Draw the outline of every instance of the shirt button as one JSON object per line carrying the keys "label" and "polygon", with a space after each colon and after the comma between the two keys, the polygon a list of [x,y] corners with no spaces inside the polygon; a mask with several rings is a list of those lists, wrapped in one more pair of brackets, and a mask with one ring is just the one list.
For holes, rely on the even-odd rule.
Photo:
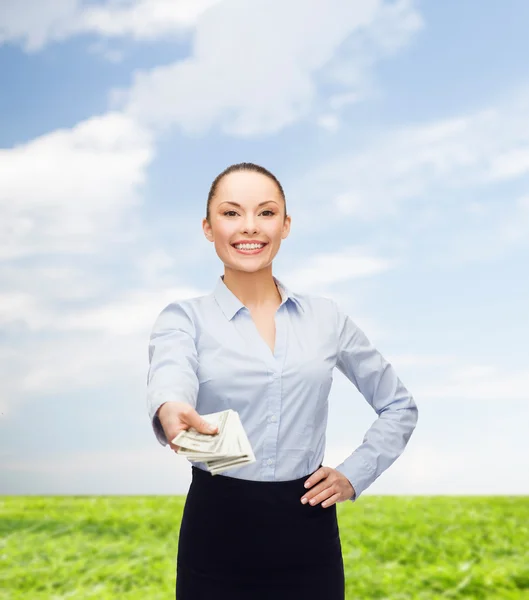
{"label": "shirt button", "polygon": [[276,379],[280,376],[276,373],[272,373],[272,378],[274,379]]}
{"label": "shirt button", "polygon": [[277,421],[276,420],[276,416],[274,415],[273,415],[270,417],[270,421],[273,422]]}
{"label": "shirt button", "polygon": [[272,465],[273,463],[273,459],[269,458],[267,462],[268,465]]}

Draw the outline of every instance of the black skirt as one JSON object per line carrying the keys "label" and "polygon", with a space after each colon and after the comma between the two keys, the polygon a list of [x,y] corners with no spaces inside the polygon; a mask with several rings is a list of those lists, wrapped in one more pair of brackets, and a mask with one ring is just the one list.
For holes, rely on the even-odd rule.
{"label": "black skirt", "polygon": [[345,578],[336,509],[336,504],[326,508],[320,505],[301,504],[301,498],[306,491],[304,483],[310,475],[295,480],[275,482],[263,482],[217,475],[193,466],[191,483],[186,500],[179,534],[176,573],[176,600],[345,600]]}

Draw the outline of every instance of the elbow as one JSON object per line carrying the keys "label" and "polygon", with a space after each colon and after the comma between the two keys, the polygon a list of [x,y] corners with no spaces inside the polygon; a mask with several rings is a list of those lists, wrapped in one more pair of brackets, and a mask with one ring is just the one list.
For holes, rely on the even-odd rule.
{"label": "elbow", "polygon": [[407,396],[396,399],[385,408],[379,415],[386,419],[395,421],[405,428],[409,433],[410,437],[417,424],[418,420],[418,407],[412,395],[408,394]]}
{"label": "elbow", "polygon": [[407,405],[400,410],[406,410],[406,419],[412,431],[414,430],[417,424],[418,420],[418,407],[411,393],[408,398]]}
{"label": "elbow", "polygon": [[413,397],[413,396],[410,395],[410,405],[409,409],[411,412],[414,422],[414,427],[415,427],[418,421],[418,407]]}

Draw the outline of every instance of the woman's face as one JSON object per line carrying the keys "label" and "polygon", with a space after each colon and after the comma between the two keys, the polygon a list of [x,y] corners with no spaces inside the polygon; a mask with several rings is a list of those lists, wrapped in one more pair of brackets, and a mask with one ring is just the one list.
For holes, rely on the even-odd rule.
{"label": "woman's face", "polygon": [[[247,272],[255,272],[269,266],[279,249],[282,240],[289,236],[291,216],[284,219],[285,205],[278,187],[272,179],[260,173],[249,171],[239,171],[230,173],[222,178],[210,206],[210,215],[211,227],[203,218],[203,229],[208,240],[214,242],[216,252],[226,267]],[[243,240],[255,240],[266,243],[263,249],[255,254],[243,254],[232,245]]]}

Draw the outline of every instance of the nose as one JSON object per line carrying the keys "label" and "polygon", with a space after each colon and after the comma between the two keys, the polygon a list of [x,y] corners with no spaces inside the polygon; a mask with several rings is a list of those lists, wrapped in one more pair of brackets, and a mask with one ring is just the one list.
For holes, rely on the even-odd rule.
{"label": "nose", "polygon": [[254,216],[250,215],[245,218],[242,233],[247,234],[256,234],[259,230]]}

